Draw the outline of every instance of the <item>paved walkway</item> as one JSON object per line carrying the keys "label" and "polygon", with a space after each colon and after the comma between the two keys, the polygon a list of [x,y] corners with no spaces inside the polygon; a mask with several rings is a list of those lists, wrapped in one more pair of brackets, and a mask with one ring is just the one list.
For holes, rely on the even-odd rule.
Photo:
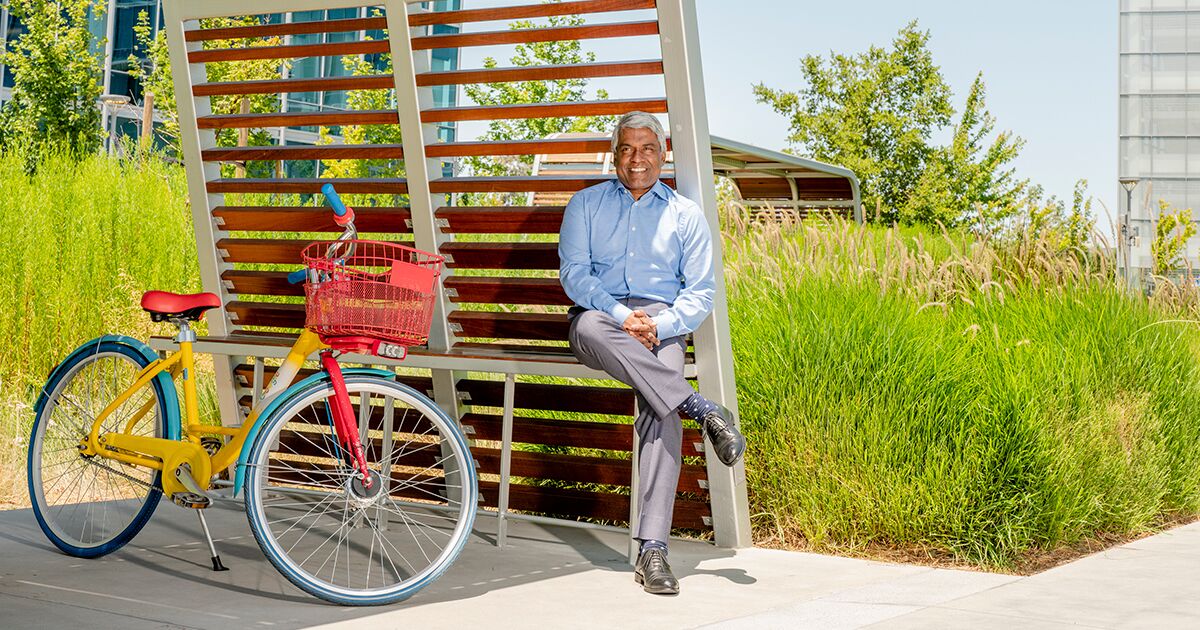
{"label": "paved walkway", "polygon": [[341,608],[311,599],[281,578],[263,557],[237,504],[220,504],[208,512],[228,573],[211,573],[195,517],[165,502],[142,534],[125,549],[100,560],[85,561],[61,555],[45,540],[28,510],[0,511],[0,628],[313,628],[598,628],[976,628],[1200,628],[1200,524],[1117,548],[1029,578],[927,568],[760,549],[730,552],[699,543],[673,543],[671,559],[684,591],[677,597],[655,597],[641,593],[624,558],[625,538],[615,533],[515,524],[506,549],[493,546],[494,518],[480,517],[480,528],[457,563],[442,579],[404,604],[382,608]]}

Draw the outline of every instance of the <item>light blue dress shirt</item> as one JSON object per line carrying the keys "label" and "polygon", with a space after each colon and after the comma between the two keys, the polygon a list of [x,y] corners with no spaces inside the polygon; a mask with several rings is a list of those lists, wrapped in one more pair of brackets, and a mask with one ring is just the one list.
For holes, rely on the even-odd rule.
{"label": "light blue dress shirt", "polygon": [[574,195],[566,207],[559,241],[560,281],[567,295],[580,307],[606,312],[622,324],[633,310],[617,301],[622,298],[646,298],[666,303],[670,307],[653,318],[659,340],[693,332],[711,312],[715,290],[711,234],[704,214],[696,203],[678,194],[659,181],[637,201],[619,181],[613,180],[587,188]]}

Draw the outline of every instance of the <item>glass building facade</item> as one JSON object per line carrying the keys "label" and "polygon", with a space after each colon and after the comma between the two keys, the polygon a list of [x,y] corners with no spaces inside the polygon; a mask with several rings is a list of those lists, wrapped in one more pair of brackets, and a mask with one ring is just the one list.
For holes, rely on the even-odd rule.
{"label": "glass building facade", "polygon": [[[1200,0],[1120,0],[1119,47],[1119,177],[1139,179],[1129,204],[1125,190],[1120,191],[1120,215],[1128,217],[1131,250],[1130,266],[1135,270],[1151,267],[1150,244],[1160,199],[1179,209],[1192,208],[1200,211]],[[1187,257],[1195,263],[1197,256],[1197,245],[1194,238],[1187,248]]]}

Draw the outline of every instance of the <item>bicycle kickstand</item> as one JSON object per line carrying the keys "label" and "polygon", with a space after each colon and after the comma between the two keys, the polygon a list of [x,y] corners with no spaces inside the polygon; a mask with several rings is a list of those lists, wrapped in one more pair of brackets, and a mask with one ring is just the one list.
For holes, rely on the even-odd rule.
{"label": "bicycle kickstand", "polygon": [[211,553],[211,559],[213,571],[228,571],[229,569],[222,564],[220,557],[215,548],[214,543],[205,519],[203,511],[197,510],[196,513],[199,517],[202,528]]}

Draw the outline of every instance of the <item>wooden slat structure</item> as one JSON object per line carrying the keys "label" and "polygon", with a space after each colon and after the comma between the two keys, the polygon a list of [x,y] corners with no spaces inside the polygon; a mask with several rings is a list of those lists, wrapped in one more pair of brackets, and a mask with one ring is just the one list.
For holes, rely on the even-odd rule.
{"label": "wooden slat structure", "polygon": [[[301,289],[286,282],[305,244],[340,231],[317,197],[322,184],[331,183],[355,206],[360,233],[440,253],[447,259],[428,345],[411,350],[399,379],[431,395],[468,433],[481,475],[482,508],[501,518],[550,517],[583,524],[629,527],[637,446],[630,425],[635,412],[635,393],[576,361],[567,348],[567,297],[557,279],[557,237],[566,201],[576,191],[611,180],[608,173],[517,174],[501,177],[444,172],[444,163],[466,157],[514,159],[608,151],[607,138],[536,138],[510,141],[436,140],[440,123],[612,115],[643,109],[669,119],[676,167],[663,180],[705,207],[713,233],[718,233],[707,122],[697,114],[704,111],[693,3],[688,0],[578,0],[556,3],[514,0],[506,6],[434,12],[400,0],[372,4],[343,0],[261,0],[253,4],[255,15],[360,7],[359,18],[210,28],[204,18],[245,16],[246,2],[165,0],[168,34],[204,289],[221,295],[224,312],[210,316],[210,335],[196,345],[216,358],[222,412],[230,420],[256,401],[304,318]],[[743,469],[724,467],[708,454],[696,427],[686,426],[685,460],[673,524],[684,531],[712,531],[718,544],[732,547],[750,544]],[[553,66],[435,70],[430,63],[433,49],[638,37],[662,54]],[[434,107],[431,91],[475,83],[649,77],[662,87],[621,98],[521,105]],[[724,293],[719,288],[713,316],[694,334],[685,372],[708,397],[736,409]],[[222,130],[399,125],[403,144],[325,144],[317,146],[217,146]],[[348,91],[386,90],[395,109],[295,111],[213,112],[214,97]],[[317,160],[368,160],[403,166],[404,177],[289,177],[278,167],[271,177],[242,177],[233,165]],[[338,64],[343,56],[391,55],[392,72],[345,77],[299,78],[286,76],[284,61]],[[247,81],[210,80],[210,65],[280,60],[280,76]],[[435,30],[438,25],[470,25],[564,15],[584,15],[584,24],[512,29],[489,23],[450,34]],[[488,202],[513,195],[556,196],[553,204]],[[280,45],[263,45],[263,38],[282,38]],[[467,194],[477,205],[457,204]],[[317,463],[311,475],[328,475]],[[360,357],[383,366],[397,363]]]}

